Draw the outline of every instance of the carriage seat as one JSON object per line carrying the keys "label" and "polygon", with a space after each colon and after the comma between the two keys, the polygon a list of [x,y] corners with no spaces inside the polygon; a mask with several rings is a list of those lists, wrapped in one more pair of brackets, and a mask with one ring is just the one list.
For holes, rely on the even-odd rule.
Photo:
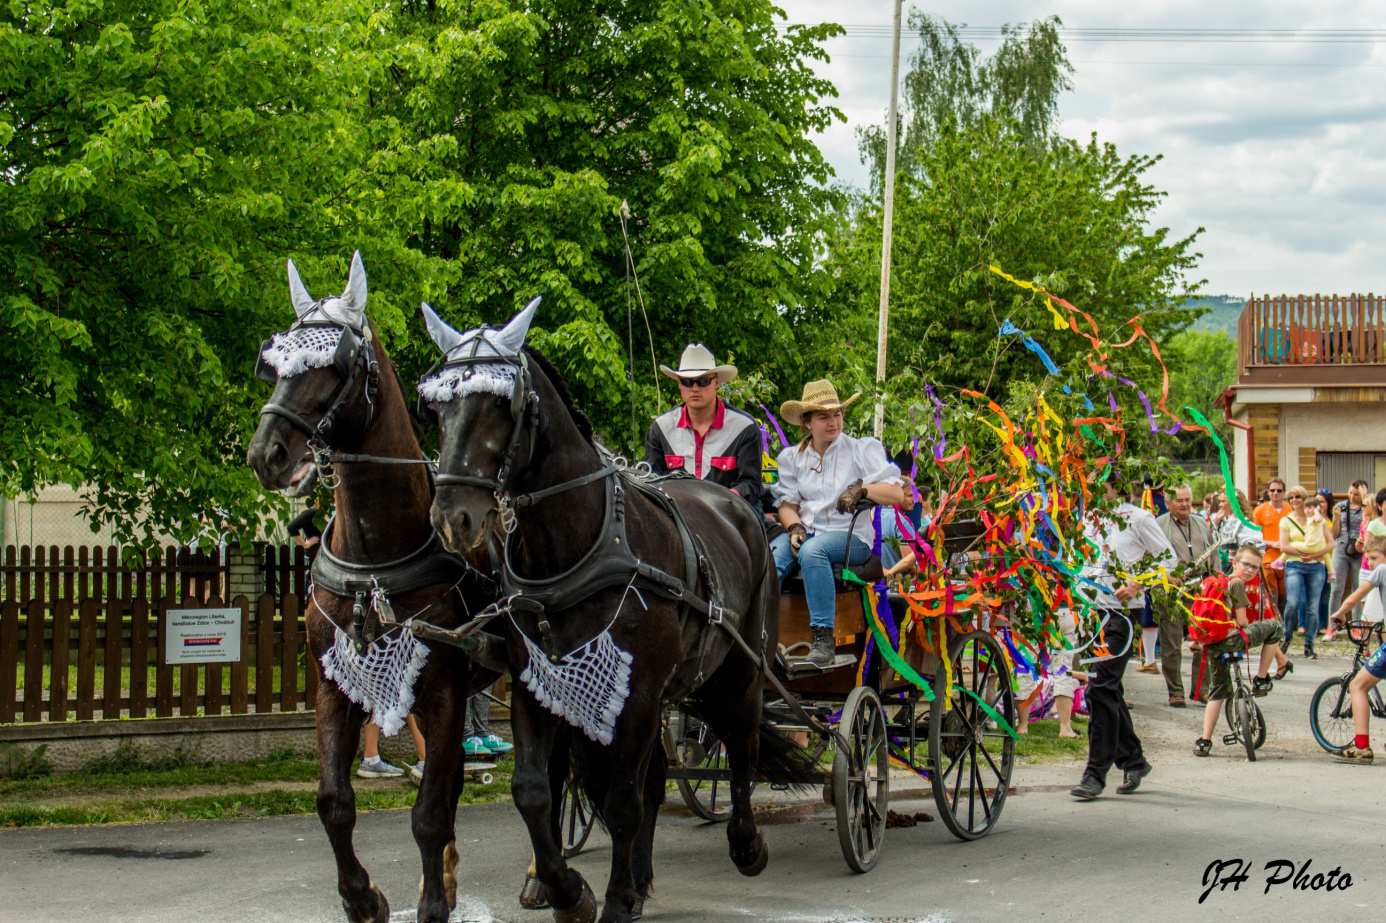
{"label": "carriage seat", "polygon": [[[871,555],[865,562],[852,562],[851,570],[861,579],[867,582],[875,582],[883,577],[884,570],[881,558],[877,555]],[[845,581],[842,576],[843,565],[834,565],[833,570],[835,593],[840,594],[858,592],[858,587]],[[783,595],[804,596],[804,590],[800,573],[796,573],[785,580],[781,591]]]}

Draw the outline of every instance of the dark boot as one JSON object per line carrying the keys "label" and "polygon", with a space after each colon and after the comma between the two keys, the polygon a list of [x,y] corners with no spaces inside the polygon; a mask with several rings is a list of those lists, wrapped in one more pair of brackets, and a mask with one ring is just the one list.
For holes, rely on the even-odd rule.
{"label": "dark boot", "polygon": [[835,659],[835,643],[832,627],[813,627],[811,631],[812,639],[811,650],[808,656],[808,660],[817,667],[824,668],[831,666]]}

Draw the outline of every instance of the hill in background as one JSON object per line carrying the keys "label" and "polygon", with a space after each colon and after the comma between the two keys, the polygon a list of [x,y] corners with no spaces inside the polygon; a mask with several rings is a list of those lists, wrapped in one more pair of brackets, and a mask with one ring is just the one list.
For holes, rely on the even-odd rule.
{"label": "hill in background", "polygon": [[1206,313],[1193,323],[1190,329],[1211,332],[1223,332],[1235,341],[1237,322],[1246,299],[1238,296],[1220,295],[1205,295],[1186,300],[1184,304],[1185,308],[1199,308],[1206,309]]}

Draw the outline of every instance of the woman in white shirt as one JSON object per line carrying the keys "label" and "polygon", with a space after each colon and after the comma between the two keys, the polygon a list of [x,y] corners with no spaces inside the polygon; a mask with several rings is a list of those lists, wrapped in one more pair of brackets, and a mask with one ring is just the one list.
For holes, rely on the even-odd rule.
{"label": "woman in white shirt", "polygon": [[891,462],[879,440],[853,437],[843,432],[843,411],[860,397],[860,392],[841,402],[833,385],[825,379],[806,384],[801,401],[786,401],[781,408],[781,418],[807,433],[799,444],[784,449],[777,458],[779,479],[774,491],[779,520],[787,530],[770,544],[780,580],[797,571],[801,573],[809,610],[812,639],[810,662],[824,668],[834,660],[835,591],[832,566],[844,563],[850,547],[852,561],[863,561],[869,555],[874,533],[870,516],[858,517],[855,530],[850,533],[853,510],[863,498],[888,507],[905,502],[900,469]]}

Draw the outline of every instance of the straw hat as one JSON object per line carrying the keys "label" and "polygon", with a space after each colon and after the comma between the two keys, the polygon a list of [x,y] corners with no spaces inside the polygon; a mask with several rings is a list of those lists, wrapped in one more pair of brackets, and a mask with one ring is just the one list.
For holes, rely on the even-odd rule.
{"label": "straw hat", "polygon": [[780,410],[781,417],[791,425],[804,426],[804,416],[815,412],[844,410],[849,407],[861,397],[861,392],[857,392],[845,401],[840,401],[836,390],[830,381],[825,379],[812,381],[805,385],[801,400],[791,400],[783,403]]}
{"label": "straw hat", "polygon": [[688,344],[682,354],[679,367],[675,369],[660,364],[660,371],[667,376],[674,379],[696,378],[709,373],[716,373],[719,385],[732,381],[737,377],[738,371],[736,367],[731,365],[718,365],[710,351],[701,343]]}

